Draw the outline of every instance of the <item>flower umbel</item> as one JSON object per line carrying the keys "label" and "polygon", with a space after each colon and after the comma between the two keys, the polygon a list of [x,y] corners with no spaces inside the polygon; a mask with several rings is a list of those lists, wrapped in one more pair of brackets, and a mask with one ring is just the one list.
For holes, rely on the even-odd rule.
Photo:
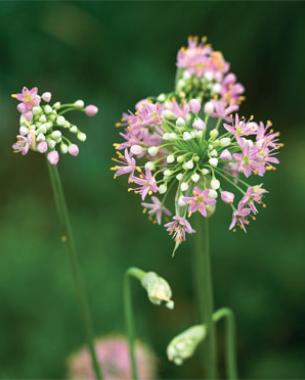
{"label": "flower umbel", "polygon": [[[132,191],[141,195],[142,205],[153,221],[161,224],[163,216],[172,215],[172,220],[164,225],[175,240],[175,249],[186,239],[187,235],[195,232],[189,220],[192,214],[198,212],[205,218],[211,216],[220,200],[232,208],[233,218],[229,228],[233,230],[237,226],[244,230],[257,212],[257,205],[262,204],[262,198],[267,192],[261,185],[249,185],[248,177],[263,177],[267,171],[274,170],[279,161],[276,156],[282,145],[279,141],[279,133],[273,130],[271,122],[257,122],[252,118],[241,117],[237,113],[242,98],[243,86],[237,83],[235,75],[229,72],[229,65],[224,59],[221,53],[213,50],[206,42],[191,37],[188,48],[182,48],[178,54],[178,78],[175,92],[145,99],[137,103],[135,113],[124,114],[119,126],[123,128],[121,135],[124,141],[115,145],[119,159],[114,160],[120,164],[113,168],[116,176],[127,174]],[[147,201],[150,196],[151,202]]]}
{"label": "flower umbel", "polygon": [[66,136],[66,131],[68,131],[73,135],[75,135],[74,139],[82,142],[86,140],[86,134],[80,131],[78,127],[67,120],[64,115],[68,112],[76,110],[84,112],[87,116],[94,116],[98,111],[97,107],[92,105],[85,106],[83,100],[78,100],[73,103],[63,104],[57,102],[52,105],[49,104],[53,95],[49,92],[44,92],[40,97],[37,86],[31,89],[24,87],[19,94],[14,94],[11,96],[19,101],[17,109],[21,113],[20,120],[19,132],[16,143],[12,146],[14,152],[26,155],[29,150],[35,151],[47,155],[48,162],[52,165],[56,165],[59,160],[59,151],[63,154],[69,153],[72,157],[79,155],[79,147]]}

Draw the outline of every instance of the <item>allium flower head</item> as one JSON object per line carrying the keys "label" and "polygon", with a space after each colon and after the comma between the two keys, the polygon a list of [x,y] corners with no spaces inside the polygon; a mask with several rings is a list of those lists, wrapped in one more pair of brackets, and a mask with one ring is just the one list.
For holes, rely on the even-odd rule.
{"label": "allium flower head", "polygon": [[167,353],[168,359],[178,365],[182,365],[183,361],[191,357],[199,344],[206,336],[206,327],[203,325],[196,325],[189,328],[183,332],[172,339],[167,348]]}
{"label": "allium flower head", "polygon": [[94,116],[98,111],[97,107],[90,105],[86,107],[81,99],[73,103],[63,104],[57,102],[52,105],[49,104],[53,95],[49,92],[44,92],[40,97],[37,86],[31,89],[24,87],[19,94],[14,94],[11,96],[19,101],[17,108],[21,115],[20,118],[19,132],[16,143],[12,147],[15,153],[27,154],[29,150],[35,151],[47,155],[48,160],[51,165],[56,165],[59,160],[59,152],[64,154],[68,153],[72,156],[77,156],[79,152],[78,146],[70,140],[66,132],[70,132],[70,135],[74,136],[74,140],[82,141],[86,141],[86,135],[80,131],[78,127],[70,122],[64,115],[68,112],[75,110],[84,112],[89,116]]}
{"label": "allium flower head", "polygon": [[[110,336],[98,339],[96,342],[97,357],[103,369],[104,380],[131,380],[132,378],[129,357],[128,344],[125,337],[118,335],[110,335]],[[89,353],[85,348],[70,356],[68,363],[68,378],[72,380],[90,380],[95,379],[94,371],[91,366],[91,359]],[[153,380],[157,378],[156,361],[155,356],[147,345],[146,345],[138,341],[136,343],[136,357],[139,380]]]}
{"label": "allium flower head", "polygon": [[195,96],[206,102],[212,99],[219,100],[226,105],[235,105],[238,109],[238,106],[243,99],[242,95],[244,91],[244,87],[238,83],[234,74],[229,72],[230,65],[225,60],[221,52],[213,50],[211,45],[207,44],[205,37],[201,41],[196,37],[190,37],[188,41],[188,46],[180,49],[177,56],[177,62],[178,72],[176,84],[176,91],[181,97],[185,97],[189,99]]}
{"label": "allium flower head", "polygon": [[[280,147],[279,134],[273,130],[271,122],[256,122],[252,117],[248,119],[237,114],[238,102],[220,96],[211,98],[203,96],[201,90],[190,84],[193,98],[181,93],[160,94],[157,98],[151,97],[137,103],[135,113],[123,114],[122,122],[117,125],[124,129],[120,135],[124,141],[114,145],[118,153],[117,165],[113,168],[116,176],[126,174],[131,185],[129,190],[141,195],[142,205],[152,219],[159,224],[170,215],[172,219],[164,225],[175,241],[175,250],[191,234],[195,232],[190,218],[192,214],[198,213],[204,218],[212,216],[219,201],[232,208],[232,221],[229,228],[241,227],[243,231],[257,212],[257,205],[263,205],[262,200],[267,191],[260,185],[248,185],[248,177],[262,177],[268,170],[274,170],[279,161],[276,156]],[[228,67],[221,54],[214,53],[211,47],[192,39],[189,47],[181,50],[178,55],[178,67],[198,79],[206,77],[205,73],[212,73],[219,83],[234,83],[235,75],[228,73]],[[205,63],[200,65],[201,59]]]}

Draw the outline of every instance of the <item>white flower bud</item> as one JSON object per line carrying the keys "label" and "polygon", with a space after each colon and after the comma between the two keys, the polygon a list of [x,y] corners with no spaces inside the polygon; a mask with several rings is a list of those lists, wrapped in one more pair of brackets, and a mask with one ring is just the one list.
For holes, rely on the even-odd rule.
{"label": "white flower bud", "polygon": [[33,115],[37,115],[42,112],[42,108],[39,106],[34,106],[32,109],[32,111]]}
{"label": "white flower bud", "polygon": [[85,133],[81,132],[78,132],[77,136],[78,140],[83,142],[86,141],[87,137]]}
{"label": "white flower bud", "polygon": [[164,176],[168,177],[172,175],[172,171],[170,169],[166,169],[163,174],[164,174]]}
{"label": "white flower bud", "polygon": [[185,170],[189,170],[193,169],[194,165],[193,161],[191,160],[187,161],[186,163],[184,163],[183,167]]}
{"label": "white flower bud", "polygon": [[196,173],[192,175],[191,178],[194,183],[197,183],[199,181],[200,177],[201,176],[197,173]]}
{"label": "white flower bud", "polygon": [[169,134],[169,140],[176,140],[177,136],[176,133],[172,132]]}
{"label": "white flower bud", "polygon": [[145,169],[152,170],[156,169],[155,168],[155,164],[151,161],[149,161],[145,163]]}
{"label": "white flower bud", "polygon": [[160,102],[164,102],[166,98],[166,95],[165,94],[161,94],[157,97],[157,101]]}
{"label": "white flower bud", "polygon": [[69,129],[71,133],[77,133],[78,131],[78,130],[77,126],[74,125],[69,128],[71,129]]}
{"label": "white flower bud", "polygon": [[184,174],[180,173],[176,175],[176,179],[179,181],[181,181],[183,177],[183,175]]}
{"label": "white flower bud", "polygon": [[219,83],[217,83],[213,85],[212,88],[212,92],[217,94],[221,93],[222,87]]}
{"label": "white flower bud", "polygon": [[231,141],[232,140],[228,137],[224,137],[226,138],[221,138],[220,140],[220,144],[222,147],[226,147],[226,146],[230,145]]}
{"label": "white flower bud", "polygon": [[182,117],[178,117],[176,121],[176,125],[177,127],[181,127],[185,126],[185,121]]}
{"label": "white flower bud", "polygon": [[60,149],[63,154],[66,154],[68,151],[68,145],[63,143],[60,145]]}
{"label": "white flower bud", "polygon": [[178,163],[182,163],[184,161],[184,157],[185,156],[181,155],[177,157],[177,161]]}
{"label": "white flower bud", "polygon": [[170,133],[166,132],[167,133],[164,133],[162,137],[164,141],[165,140],[170,140]]}
{"label": "white flower bud", "polygon": [[41,141],[45,141],[46,138],[44,134],[43,133],[39,133],[36,138],[36,141],[39,142]]}
{"label": "white flower bud", "polygon": [[167,186],[165,184],[161,184],[158,188],[159,193],[162,194],[166,193],[167,189]]}
{"label": "white flower bud", "polygon": [[211,102],[207,102],[204,106],[204,111],[207,115],[211,115],[214,111],[214,104],[210,101]]}
{"label": "white flower bud", "polygon": [[217,157],[218,155],[218,153],[216,149],[214,149],[210,151],[209,154],[210,157]]}
{"label": "white flower bud", "polygon": [[45,105],[44,108],[45,113],[48,114],[52,113],[53,110],[51,106],[49,105]]}
{"label": "white flower bud", "polygon": [[209,174],[209,170],[207,168],[203,168],[201,171],[202,174],[205,175]]}
{"label": "white flower bud", "polygon": [[204,75],[205,79],[208,79],[206,80],[211,81],[214,77],[214,76],[213,72],[206,72]]}
{"label": "white flower bud", "polygon": [[191,73],[190,75],[189,71],[185,70],[183,73],[183,79],[186,80],[190,79],[191,77]]}
{"label": "white flower bud", "polygon": [[184,132],[183,135],[183,140],[187,141],[188,140],[192,139],[192,137],[191,133],[187,132]]}
{"label": "white flower bud", "polygon": [[54,140],[56,140],[56,141],[61,139],[62,135],[62,133],[58,130],[54,130],[56,131],[53,131],[51,135]]}
{"label": "white flower bud", "polygon": [[166,305],[169,309],[174,309],[174,303],[172,299],[172,292],[170,287],[167,281],[153,272],[147,272],[144,276],[141,281],[142,286],[146,289],[148,296],[149,300],[155,305],[159,305],[164,301]]}
{"label": "white flower bud", "polygon": [[208,194],[210,198],[216,199],[218,196],[218,194],[216,190],[212,189],[210,189]]}
{"label": "white flower bud", "polygon": [[171,155],[167,156],[166,160],[168,164],[169,163],[173,163],[175,161],[175,157],[172,153]]}
{"label": "white flower bud", "polygon": [[71,124],[70,122],[66,120],[63,126],[65,128],[70,128]]}
{"label": "white flower bud", "polygon": [[212,158],[210,158],[209,161],[210,165],[214,167],[217,167],[218,163],[218,159],[214,157]]}
{"label": "white flower bud", "polygon": [[216,129],[212,129],[210,132],[210,137],[213,139],[217,138],[219,134],[218,130]]}
{"label": "white flower bud", "polygon": [[50,149],[54,149],[56,145],[56,141],[52,140],[53,139],[48,139],[47,142]]}
{"label": "white flower bud", "polygon": [[185,182],[183,182],[180,187],[181,191],[187,191],[189,187],[189,185]]}
{"label": "white flower bud", "polygon": [[186,202],[184,200],[184,196],[180,196],[178,200],[178,204],[181,208],[182,207],[186,206]]}
{"label": "white flower bud", "polygon": [[84,108],[84,104],[85,105],[83,100],[78,100],[74,102],[74,106],[78,108]]}
{"label": "white flower bud", "polygon": [[57,103],[54,103],[53,107],[56,111],[57,110],[61,107],[61,103],[60,102],[55,102]]}
{"label": "white flower bud", "polygon": [[220,181],[215,178],[212,179],[210,184],[212,189],[215,190],[219,189],[220,185]]}
{"label": "white flower bud", "polygon": [[179,79],[177,83],[177,89],[180,90],[185,86],[185,81],[183,79]]}
{"label": "white flower bud", "polygon": [[152,156],[154,156],[158,153],[159,149],[158,147],[153,146],[148,148],[148,153]]}
{"label": "white flower bud", "polygon": [[60,115],[60,116],[57,117],[56,121],[57,125],[62,126],[64,126],[66,120],[65,117]]}
{"label": "white flower bud", "polygon": [[168,110],[164,110],[162,113],[163,118],[166,118],[172,120],[176,119],[176,116],[172,111]]}
{"label": "white flower bud", "polygon": [[178,365],[182,364],[184,360],[190,358],[194,353],[197,347],[202,340],[206,337],[207,333],[206,329],[204,325],[196,325],[190,328],[189,328],[183,332],[172,339],[167,348],[167,353],[168,359]]}
{"label": "white flower bud", "polygon": [[19,131],[20,134],[23,135],[27,135],[29,131],[27,127],[23,126],[20,126]]}
{"label": "white flower bud", "polygon": [[45,123],[47,122],[47,119],[45,115],[41,115],[39,119],[40,122]]}

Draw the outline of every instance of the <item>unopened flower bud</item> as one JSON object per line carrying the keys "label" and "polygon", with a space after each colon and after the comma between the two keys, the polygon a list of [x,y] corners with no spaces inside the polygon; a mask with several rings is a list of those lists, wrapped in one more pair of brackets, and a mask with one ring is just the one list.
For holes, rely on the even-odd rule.
{"label": "unopened flower bud", "polygon": [[207,333],[204,325],[196,325],[186,330],[172,339],[167,348],[167,353],[168,359],[178,365],[182,364],[184,360],[190,358],[194,353],[197,347],[201,341],[205,338]]}
{"label": "unopened flower bud", "polygon": [[176,125],[177,127],[181,127],[185,126],[185,121],[182,117],[178,117],[176,121]]}
{"label": "unopened flower bud", "polygon": [[214,77],[214,76],[213,72],[206,72],[204,75],[205,79],[208,79],[206,80],[211,81]]}
{"label": "unopened flower bud", "polygon": [[68,148],[68,150],[69,154],[73,156],[77,156],[79,153],[79,149],[77,145],[75,144],[70,144]]}
{"label": "unopened flower bud", "polygon": [[216,129],[212,129],[210,132],[210,137],[213,139],[217,138],[217,137],[219,134],[218,130]]}
{"label": "unopened flower bud", "polygon": [[78,130],[77,126],[74,125],[69,128],[71,129],[69,129],[71,133],[77,133],[78,131]]}
{"label": "unopened flower bud", "polygon": [[54,166],[57,165],[57,164],[59,160],[59,153],[56,151],[52,151],[48,153],[47,158],[50,164]]}
{"label": "unopened flower bud", "polygon": [[191,112],[195,113],[199,113],[199,112],[201,108],[201,104],[200,100],[196,99],[191,99],[189,103],[190,108]]}
{"label": "unopened flower bud", "polygon": [[210,101],[211,102],[207,102],[204,106],[204,111],[207,115],[211,115],[214,111],[214,104]]}
{"label": "unopened flower bud", "polygon": [[25,135],[28,134],[29,131],[27,127],[23,126],[20,126],[19,131],[19,132],[21,135]]}
{"label": "unopened flower bud", "polygon": [[228,137],[224,137],[226,138],[221,138],[220,141],[220,143],[222,147],[226,147],[226,146],[230,145],[231,141],[232,140]]}
{"label": "unopened flower bud", "polygon": [[46,141],[42,141],[38,143],[37,147],[37,151],[41,153],[45,153],[48,149],[48,145]]}
{"label": "unopened flower bud", "polygon": [[165,118],[172,120],[176,119],[176,115],[171,111],[169,110],[165,110],[162,112],[162,116]]}
{"label": "unopened flower bud", "polygon": [[78,132],[77,136],[78,140],[82,141],[82,142],[86,141],[87,137],[85,133],[81,132]]}
{"label": "unopened flower bud", "polygon": [[158,98],[157,96],[157,101],[160,102],[164,102],[166,99],[166,95],[164,94],[159,94]]}
{"label": "unopened flower bud", "polygon": [[176,175],[176,179],[179,181],[181,181],[183,177],[183,175],[184,174],[180,173]]}
{"label": "unopened flower bud", "polygon": [[212,179],[210,184],[212,189],[215,190],[219,189],[220,185],[220,181],[215,178]]}
{"label": "unopened flower bud", "polygon": [[64,116],[58,116],[56,120],[57,125],[62,126],[64,126],[66,120]]}
{"label": "unopened flower bud", "polygon": [[177,161],[178,163],[182,163],[184,160],[184,155],[181,155],[177,157]]}
{"label": "unopened flower bud", "polygon": [[56,141],[55,141],[52,139],[48,139],[47,142],[50,149],[54,149],[56,145]]}
{"label": "unopened flower bud", "polygon": [[155,165],[152,161],[148,161],[145,165],[145,169],[153,170],[155,169]]}
{"label": "unopened flower bud", "polygon": [[78,108],[84,108],[84,101],[82,100],[78,100],[74,102],[74,106]]}
{"label": "unopened flower bud", "polygon": [[147,272],[141,280],[142,286],[146,289],[149,299],[153,304],[160,305],[163,301],[169,309],[173,309],[174,303],[171,298],[172,296],[172,292],[170,287],[166,280],[153,272]]}
{"label": "unopened flower bud", "polygon": [[234,202],[234,197],[235,197],[233,193],[231,192],[226,191],[222,191],[221,194],[221,198],[223,202],[230,204]]}
{"label": "unopened flower bud", "polygon": [[161,184],[158,188],[159,193],[162,194],[166,193],[167,189],[167,186],[165,184]]}
{"label": "unopened flower bud", "polygon": [[154,156],[158,153],[159,149],[158,147],[154,146],[148,148],[148,153],[152,156]]}
{"label": "unopened flower bud", "polygon": [[194,128],[198,130],[204,130],[206,126],[203,120],[199,118],[196,118],[192,125],[193,127]]}
{"label": "unopened flower bud", "polygon": [[53,110],[51,106],[49,105],[45,105],[44,108],[45,113],[48,114],[52,113]]}
{"label": "unopened flower bud", "polygon": [[184,196],[180,196],[178,200],[178,204],[181,208],[182,207],[186,206],[186,203],[184,199]]}
{"label": "unopened flower bud", "polygon": [[163,174],[165,174],[163,175],[167,177],[172,175],[172,171],[170,169],[166,169]]}
{"label": "unopened flower bud", "polygon": [[143,148],[139,145],[132,145],[130,149],[130,152],[135,155],[141,155],[143,152]]}
{"label": "unopened flower bud", "polygon": [[41,96],[42,100],[48,103],[49,102],[51,101],[52,96],[51,92],[44,92]]}
{"label": "unopened flower bud", "polygon": [[68,152],[68,145],[64,143],[61,143],[60,145],[60,149],[63,154],[69,153]]}
{"label": "unopened flower bud", "polygon": [[203,168],[201,171],[202,174],[205,175],[209,174],[209,170],[207,168]]}
{"label": "unopened flower bud", "polygon": [[44,134],[43,133],[39,133],[36,138],[36,142],[45,141],[46,139]]}
{"label": "unopened flower bud", "polygon": [[175,160],[175,156],[173,155],[169,155],[169,157],[168,155],[166,159],[167,163],[173,163]]}
{"label": "unopened flower bud", "polygon": [[201,176],[197,173],[196,173],[192,175],[191,178],[194,183],[197,183],[199,181],[200,177]]}
{"label": "unopened flower bud", "polygon": [[183,167],[185,170],[189,170],[193,169],[194,165],[193,161],[191,160],[187,161],[183,166]]}
{"label": "unopened flower bud", "polygon": [[222,87],[219,83],[217,83],[213,85],[212,88],[212,92],[217,94],[221,93]]}
{"label": "unopened flower bud", "polygon": [[210,151],[209,154],[210,157],[217,157],[218,155],[218,153],[216,149],[214,149]]}
{"label": "unopened flower bud", "polygon": [[225,149],[220,155],[220,157],[222,160],[229,161],[232,159],[232,156],[229,150],[227,149]]}
{"label": "unopened flower bud", "polygon": [[189,187],[189,185],[185,182],[183,182],[180,187],[181,191],[187,191]]}
{"label": "unopened flower bud", "polygon": [[97,107],[94,105],[89,105],[85,107],[85,111],[86,115],[90,117],[94,117],[98,112],[98,107]]}
{"label": "unopened flower bud", "polygon": [[53,131],[51,135],[53,139],[57,141],[61,139],[62,135],[62,133],[58,130],[54,130],[56,131]]}
{"label": "unopened flower bud", "polygon": [[216,167],[217,167],[218,163],[218,159],[214,157],[213,157],[209,159],[209,162],[211,166]]}
{"label": "unopened flower bud", "polygon": [[42,112],[42,108],[39,106],[34,106],[32,109],[32,111],[33,115],[37,115],[41,113]]}
{"label": "unopened flower bud", "polygon": [[53,107],[56,111],[57,110],[61,107],[61,103],[60,102],[55,102],[57,103],[54,103]]}
{"label": "unopened flower bud", "polygon": [[218,197],[218,194],[216,190],[212,189],[210,189],[208,193],[209,197],[215,199]]}
{"label": "unopened flower bud", "polygon": [[192,136],[190,132],[184,132],[183,135],[183,140],[187,141],[188,140],[192,139]]}

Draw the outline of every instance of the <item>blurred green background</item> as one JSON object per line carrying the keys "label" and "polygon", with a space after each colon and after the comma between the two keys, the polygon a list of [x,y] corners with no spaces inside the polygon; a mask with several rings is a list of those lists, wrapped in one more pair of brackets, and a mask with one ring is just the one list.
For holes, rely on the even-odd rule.
{"label": "blurred green background", "polygon": [[[165,358],[166,344],[176,334],[196,321],[191,272],[192,239],[179,250],[174,260],[170,256],[173,245],[163,228],[151,225],[142,212],[138,196],[128,193],[125,178],[114,182],[110,171],[113,142],[118,141],[118,132],[113,126],[124,110],[132,109],[138,99],[173,89],[176,52],[190,34],[207,35],[214,47],[222,51],[246,89],[246,100],[240,112],[263,120],[272,119],[286,146],[280,155],[281,163],[277,172],[266,175],[263,182],[270,192],[266,199],[268,206],[249,227],[248,234],[229,232],[230,210],[224,206],[219,208],[211,221],[213,264],[216,306],[230,306],[235,310],[238,324],[238,355],[241,378],[257,379],[305,379],[305,283],[304,201],[305,187],[305,108],[304,103],[305,63],[305,4],[301,2],[82,2],[2,2],[0,6],[0,109],[1,121],[0,200],[0,378],[64,378],[66,357],[83,344],[83,335],[67,260],[58,238],[58,226],[45,162],[41,155],[31,154],[23,158],[12,154],[10,147],[14,141],[18,125],[16,105],[8,96],[25,85],[53,91],[54,99],[69,101],[82,98],[99,106],[101,111],[96,118],[88,120],[81,115],[76,120],[88,134],[88,141],[81,146],[81,153],[78,159],[66,157],[59,163],[92,308],[97,335],[123,331],[121,281],[125,269],[132,265],[159,272],[172,284],[176,306],[175,312],[149,305],[142,290],[135,287],[138,335],[153,347],[159,358],[159,372],[161,378],[199,378],[200,356],[196,355],[178,369]],[[223,345],[220,331],[220,350]]]}

